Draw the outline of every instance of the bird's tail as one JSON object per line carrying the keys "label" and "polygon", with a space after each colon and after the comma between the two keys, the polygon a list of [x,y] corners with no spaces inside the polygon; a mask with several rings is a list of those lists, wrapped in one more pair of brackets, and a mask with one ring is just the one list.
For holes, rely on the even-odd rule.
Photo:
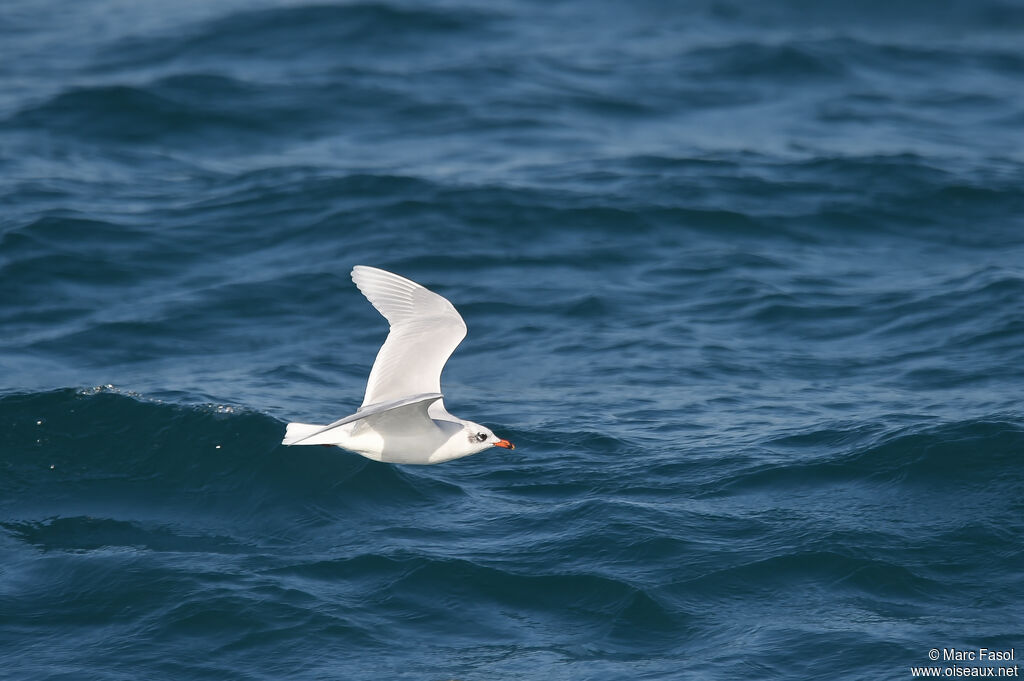
{"label": "bird's tail", "polygon": [[[322,425],[317,425],[301,423],[288,423],[286,433],[282,443],[284,445],[292,445],[324,428]],[[311,444],[313,443],[298,442],[298,444]]]}

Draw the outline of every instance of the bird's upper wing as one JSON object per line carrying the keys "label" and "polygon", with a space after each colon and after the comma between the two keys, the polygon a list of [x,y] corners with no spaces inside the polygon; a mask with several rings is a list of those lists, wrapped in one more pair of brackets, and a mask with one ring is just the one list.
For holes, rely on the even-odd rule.
{"label": "bird's upper wing", "polygon": [[466,335],[467,329],[463,319],[448,300],[414,282],[384,270],[365,266],[355,266],[351,277],[359,289],[390,324],[390,333],[379,351],[370,373],[363,402],[363,407],[417,395],[440,393],[440,374],[448,358]]}

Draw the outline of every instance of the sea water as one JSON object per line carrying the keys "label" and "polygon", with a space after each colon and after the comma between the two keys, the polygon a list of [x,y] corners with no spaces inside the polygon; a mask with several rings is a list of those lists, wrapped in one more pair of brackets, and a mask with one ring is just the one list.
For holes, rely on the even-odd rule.
{"label": "sea water", "polygon": [[[22,680],[377,679],[911,679],[913,666],[1014,668],[1015,660],[931,659],[930,652],[1024,649],[1024,135],[1024,6],[1016,2],[476,2],[178,2],[8,0],[0,9],[0,677]],[[429,468],[380,464],[337,449],[280,446],[287,421],[327,422],[355,411],[387,325],[348,279],[353,264],[376,265],[416,280],[452,300],[470,329],[442,377],[447,407],[518,445]]]}

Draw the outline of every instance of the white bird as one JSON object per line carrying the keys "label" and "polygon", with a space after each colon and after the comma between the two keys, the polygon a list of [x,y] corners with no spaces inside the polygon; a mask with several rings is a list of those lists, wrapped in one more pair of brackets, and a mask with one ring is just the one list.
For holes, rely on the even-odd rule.
{"label": "white bird", "polygon": [[357,287],[390,324],[390,331],[377,356],[369,376],[363,402],[356,412],[327,425],[289,423],[283,445],[335,445],[377,461],[407,464],[434,464],[474,454],[494,446],[514,450],[514,444],[497,436],[488,428],[453,416],[446,411],[440,389],[440,375],[446,362],[468,331],[463,319],[448,300],[412,281],[378,268],[356,265],[350,274]]}

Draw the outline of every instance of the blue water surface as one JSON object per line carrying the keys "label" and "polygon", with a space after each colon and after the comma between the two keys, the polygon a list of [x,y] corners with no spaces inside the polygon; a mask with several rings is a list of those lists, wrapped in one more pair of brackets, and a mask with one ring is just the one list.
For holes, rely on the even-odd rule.
{"label": "blue water surface", "polygon": [[[460,0],[372,2],[8,0],[0,8],[0,676],[17,680],[388,679],[907,679],[932,648],[1024,650],[1024,250],[1024,4],[1014,1],[532,2]],[[421,282],[454,302],[470,329],[442,379],[448,408],[518,444],[435,467],[404,467],[372,462],[338,449],[280,446],[287,421],[329,422],[356,409],[387,325],[348,279],[353,264],[380,266]]]}

